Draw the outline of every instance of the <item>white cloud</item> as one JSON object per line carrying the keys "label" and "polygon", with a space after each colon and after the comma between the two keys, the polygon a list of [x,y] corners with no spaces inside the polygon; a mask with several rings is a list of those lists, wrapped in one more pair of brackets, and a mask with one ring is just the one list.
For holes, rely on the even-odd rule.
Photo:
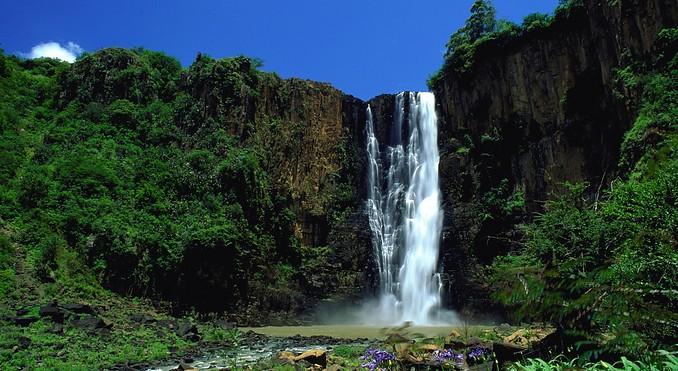
{"label": "white cloud", "polygon": [[33,47],[29,53],[24,54],[26,57],[31,59],[45,57],[59,59],[71,63],[75,61],[78,55],[82,54],[83,50],[77,43],[69,42],[63,46],[59,43],[55,42],[47,42],[45,43],[41,43]]}

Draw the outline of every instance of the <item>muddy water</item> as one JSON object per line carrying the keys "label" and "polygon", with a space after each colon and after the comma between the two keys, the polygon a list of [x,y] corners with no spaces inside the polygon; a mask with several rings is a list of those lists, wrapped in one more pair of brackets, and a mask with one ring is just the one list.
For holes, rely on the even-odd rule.
{"label": "muddy water", "polygon": [[[412,335],[416,337],[432,337],[449,335],[452,330],[461,332],[460,327],[446,326],[413,326],[400,329],[396,328],[386,328],[378,326],[336,325],[320,325],[316,326],[277,326],[263,327],[241,328],[243,332],[251,331],[268,336],[283,337],[288,337],[298,335],[306,337],[317,336],[328,336],[343,339],[385,339],[389,334],[396,333]],[[474,326],[474,328],[479,328],[479,326]]]}

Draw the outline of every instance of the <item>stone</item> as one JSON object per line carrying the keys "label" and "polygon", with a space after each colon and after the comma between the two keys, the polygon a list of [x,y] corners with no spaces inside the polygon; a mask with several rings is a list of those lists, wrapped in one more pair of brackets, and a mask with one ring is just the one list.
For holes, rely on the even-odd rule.
{"label": "stone", "polygon": [[433,352],[440,349],[440,347],[435,344],[425,344],[418,347],[419,350],[429,352]]}
{"label": "stone", "polygon": [[218,319],[214,321],[214,325],[222,329],[229,330],[227,329],[232,329],[236,327],[236,324],[223,319]]}
{"label": "stone", "polygon": [[47,331],[53,334],[62,335],[64,331],[64,327],[63,324],[55,324]]}
{"label": "stone", "polygon": [[466,345],[469,347],[474,346],[479,346],[483,344],[483,342],[480,338],[476,337],[471,337],[466,341]]}
{"label": "stone", "polygon": [[28,326],[33,323],[38,321],[40,319],[37,317],[17,317],[13,319],[13,322],[18,326],[23,327]]}
{"label": "stone", "polygon": [[172,330],[174,330],[177,326],[177,322],[176,320],[168,319],[165,319],[157,321],[158,326]]}
{"label": "stone", "polygon": [[461,350],[466,348],[466,344],[463,341],[455,339],[446,339],[444,347],[450,349],[457,350],[455,351]]}
{"label": "stone", "polygon": [[18,345],[19,349],[26,349],[30,346],[32,342],[30,338],[24,336],[20,336],[17,340],[18,340]]}
{"label": "stone", "polygon": [[500,332],[508,332],[512,331],[512,327],[508,324],[507,323],[503,323],[495,329]]}
{"label": "stone", "polygon": [[132,322],[143,324],[148,324],[156,322],[157,320],[151,316],[144,314],[135,314],[129,317]]}
{"label": "stone", "polygon": [[71,325],[77,328],[88,330],[102,329],[110,327],[110,325],[106,324],[105,321],[98,317],[94,316],[87,316],[71,321]]}
{"label": "stone", "polygon": [[175,333],[180,337],[184,337],[192,333],[193,334],[198,334],[198,332],[197,327],[193,324],[187,321],[181,323],[176,326]]}
{"label": "stone", "polygon": [[65,316],[65,312],[54,303],[51,303],[40,307],[39,312],[40,317],[49,317],[53,322],[58,323],[63,323]]}
{"label": "stone", "polygon": [[294,362],[306,361],[307,362],[314,365],[318,365],[324,368],[327,366],[327,351],[322,349],[313,349],[304,352],[298,356],[294,357]]}
{"label": "stone", "polygon": [[64,304],[60,305],[60,307],[68,311],[79,314],[95,314],[95,313],[94,309],[90,306],[85,304],[75,303],[66,303],[68,304]]}
{"label": "stone", "polygon": [[517,361],[523,358],[523,354],[528,348],[514,344],[503,342],[494,342],[493,345],[493,350],[496,357],[500,364],[507,362]]}
{"label": "stone", "polygon": [[386,338],[385,343],[389,344],[408,343],[413,342],[409,339],[399,334],[391,334]]}
{"label": "stone", "polygon": [[280,351],[276,356],[277,359],[285,363],[293,364],[295,361],[296,356],[292,352],[286,351]]}
{"label": "stone", "polygon": [[184,363],[180,363],[176,370],[185,371],[198,371],[198,369],[194,367],[188,365]]}
{"label": "stone", "polygon": [[494,361],[488,361],[490,362],[486,362],[470,366],[469,365],[468,371],[492,371],[496,369]]}

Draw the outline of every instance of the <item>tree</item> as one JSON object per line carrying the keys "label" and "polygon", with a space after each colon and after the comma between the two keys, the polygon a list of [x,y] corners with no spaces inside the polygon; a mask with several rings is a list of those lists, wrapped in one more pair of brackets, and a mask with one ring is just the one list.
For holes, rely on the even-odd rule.
{"label": "tree", "polygon": [[491,0],[476,0],[471,7],[471,15],[466,22],[465,28],[469,38],[471,41],[475,41],[485,34],[494,31],[496,27],[496,20],[495,16],[496,12]]}
{"label": "tree", "polygon": [[495,16],[495,9],[490,0],[476,0],[470,9],[471,15],[466,21],[464,26],[455,32],[451,37],[446,46],[447,50],[445,56],[447,58],[458,52],[464,55],[464,51],[468,51],[475,41],[485,34],[497,30],[497,22]]}

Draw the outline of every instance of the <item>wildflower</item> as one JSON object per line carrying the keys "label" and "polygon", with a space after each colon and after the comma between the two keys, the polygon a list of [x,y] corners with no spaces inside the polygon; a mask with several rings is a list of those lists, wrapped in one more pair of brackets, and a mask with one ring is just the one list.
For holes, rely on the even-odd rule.
{"label": "wildflower", "polygon": [[472,348],[470,352],[468,353],[468,357],[474,360],[477,360],[481,358],[490,353],[489,349],[484,347],[474,347],[476,348]]}
{"label": "wildflower", "polygon": [[442,350],[438,350],[434,351],[432,355],[432,359],[436,362],[441,363],[453,362],[457,364],[463,364],[464,357],[462,353],[457,353],[450,349],[446,349]]}
{"label": "wildflower", "polygon": [[361,365],[361,367],[367,368],[372,371],[376,370],[378,367],[384,363],[387,363],[396,359],[395,355],[392,354],[386,351],[375,348],[371,348],[366,351],[365,355],[359,358],[369,362],[367,362]]}

